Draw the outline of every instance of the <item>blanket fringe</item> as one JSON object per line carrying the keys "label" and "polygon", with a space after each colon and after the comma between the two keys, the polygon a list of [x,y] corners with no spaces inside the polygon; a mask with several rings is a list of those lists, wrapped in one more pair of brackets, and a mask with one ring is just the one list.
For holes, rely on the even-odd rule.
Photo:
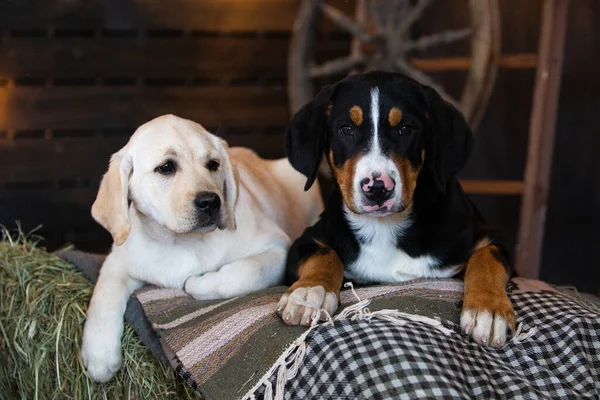
{"label": "blanket fringe", "polygon": [[[284,392],[284,387],[288,380],[293,379],[298,373],[300,365],[304,358],[306,351],[306,337],[318,325],[314,323],[311,327],[295,340],[289,348],[284,352],[267,372],[259,381],[242,399],[255,399],[254,392],[261,386],[265,385],[264,396],[264,400],[283,400]],[[277,369],[277,375],[275,389],[270,381],[270,377],[274,374]]]}
{"label": "blanket fringe", "polygon": [[[323,325],[333,325],[334,321],[343,320],[359,320],[370,321],[374,319],[386,320],[400,327],[411,322],[418,322],[430,325],[445,335],[452,335],[454,331],[443,326],[442,322],[432,318],[410,314],[390,309],[371,311],[368,307],[372,300],[367,299],[361,300],[350,281],[343,286],[351,289],[358,302],[347,307],[333,318],[326,310],[316,310],[312,317],[311,326],[298,338],[286,350],[248,393],[242,399],[255,399],[254,393],[259,387],[264,386],[264,400],[283,400],[285,384],[296,376],[305,357],[307,344],[305,338],[316,328]],[[308,303],[301,299],[293,298],[297,303],[305,306],[314,307],[314,305]],[[270,379],[277,370],[277,375],[274,389]]]}

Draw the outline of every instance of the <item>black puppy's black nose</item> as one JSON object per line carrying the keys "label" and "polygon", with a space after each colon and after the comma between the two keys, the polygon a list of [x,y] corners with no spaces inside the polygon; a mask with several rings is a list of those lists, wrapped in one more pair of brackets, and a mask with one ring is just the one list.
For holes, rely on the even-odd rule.
{"label": "black puppy's black nose", "polygon": [[194,202],[198,210],[203,213],[210,215],[212,215],[218,211],[221,205],[221,202],[219,197],[216,193],[212,192],[201,192],[195,198]]}
{"label": "black puppy's black nose", "polygon": [[386,190],[384,181],[380,180],[375,180],[369,190],[363,190],[363,193],[366,199],[377,204],[380,204],[391,197],[393,190]]}

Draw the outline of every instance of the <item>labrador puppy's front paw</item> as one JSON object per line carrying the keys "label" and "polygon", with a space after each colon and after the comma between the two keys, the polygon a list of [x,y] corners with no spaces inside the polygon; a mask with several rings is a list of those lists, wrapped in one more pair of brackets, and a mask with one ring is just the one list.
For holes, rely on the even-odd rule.
{"label": "labrador puppy's front paw", "polygon": [[326,292],[323,286],[317,286],[313,287],[298,287],[283,294],[276,308],[277,313],[287,325],[299,325],[310,326],[313,320],[313,315],[320,316],[320,319],[325,319],[326,315],[322,315],[321,310],[325,310],[331,316],[334,314],[338,306],[338,296],[333,292]]}
{"label": "labrador puppy's front paw", "polygon": [[84,335],[82,343],[81,356],[85,367],[89,375],[94,381],[102,383],[108,382],[116,373],[120,368],[122,362],[121,347],[120,340],[108,340],[100,335],[88,333],[84,331]]}
{"label": "labrador puppy's front paw", "polygon": [[219,275],[215,272],[208,272],[203,275],[197,276],[192,276],[187,279],[184,286],[184,290],[196,300],[212,300],[221,299],[226,297],[222,291],[224,284],[219,281]]}
{"label": "labrador puppy's front paw", "polygon": [[511,302],[507,295],[503,293],[494,294],[490,293],[481,293],[464,300],[460,322],[463,332],[471,336],[475,342],[484,345],[488,345],[497,348],[501,348],[506,342],[508,336],[507,331],[514,332],[516,323],[515,313]]}

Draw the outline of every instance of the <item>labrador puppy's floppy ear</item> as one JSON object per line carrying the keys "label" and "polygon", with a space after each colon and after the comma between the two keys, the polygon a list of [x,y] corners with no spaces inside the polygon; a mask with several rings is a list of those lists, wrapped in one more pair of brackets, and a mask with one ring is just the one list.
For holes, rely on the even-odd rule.
{"label": "labrador puppy's floppy ear", "polygon": [[327,133],[326,124],[328,108],[336,86],[327,85],[323,88],[312,101],[303,106],[293,117],[285,135],[286,154],[292,166],[307,177],[307,181],[304,189],[307,190],[312,186],[317,176],[325,147],[327,138]]}
{"label": "labrador puppy's floppy ear", "polygon": [[108,171],[103,178],[95,201],[92,207],[92,216],[96,221],[111,233],[114,241],[117,245],[121,245],[127,238],[131,229],[128,208],[128,194],[129,180],[133,170],[133,165],[126,148],[123,148],[112,156],[110,162]]}
{"label": "labrador puppy's floppy ear", "polygon": [[235,206],[237,201],[239,188],[237,170],[234,169],[231,162],[228,151],[228,145],[225,140],[218,138],[219,142],[218,145],[221,156],[221,164],[223,172],[225,176],[224,193],[226,208],[226,212],[224,226],[219,225],[219,229],[226,229],[236,230]]}
{"label": "labrador puppy's floppy ear", "polygon": [[445,100],[433,89],[429,87],[424,88],[429,107],[429,119],[425,160],[429,167],[439,190],[444,193],[450,179],[462,170],[471,153],[473,146],[473,135],[470,127],[461,112]]}

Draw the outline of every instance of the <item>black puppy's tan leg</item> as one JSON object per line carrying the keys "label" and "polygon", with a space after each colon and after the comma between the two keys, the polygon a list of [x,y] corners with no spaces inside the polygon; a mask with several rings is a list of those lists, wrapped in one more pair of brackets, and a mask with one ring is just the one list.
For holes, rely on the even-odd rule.
{"label": "black puppy's tan leg", "polygon": [[461,326],[464,332],[471,336],[478,343],[499,348],[503,346],[507,337],[507,328],[514,332],[515,324],[515,316],[513,307],[505,289],[509,279],[506,260],[498,246],[492,244],[478,249],[473,253],[468,261],[464,281],[464,297],[461,318]]}
{"label": "black puppy's tan leg", "polygon": [[312,314],[319,315],[323,319],[326,315],[320,315],[319,310],[324,309],[332,316],[338,306],[340,291],[342,285],[344,268],[341,260],[333,250],[325,246],[321,246],[321,248],[300,262],[298,270],[298,279],[286,292],[282,297],[277,306],[277,312],[287,325],[310,325],[312,321]]}

